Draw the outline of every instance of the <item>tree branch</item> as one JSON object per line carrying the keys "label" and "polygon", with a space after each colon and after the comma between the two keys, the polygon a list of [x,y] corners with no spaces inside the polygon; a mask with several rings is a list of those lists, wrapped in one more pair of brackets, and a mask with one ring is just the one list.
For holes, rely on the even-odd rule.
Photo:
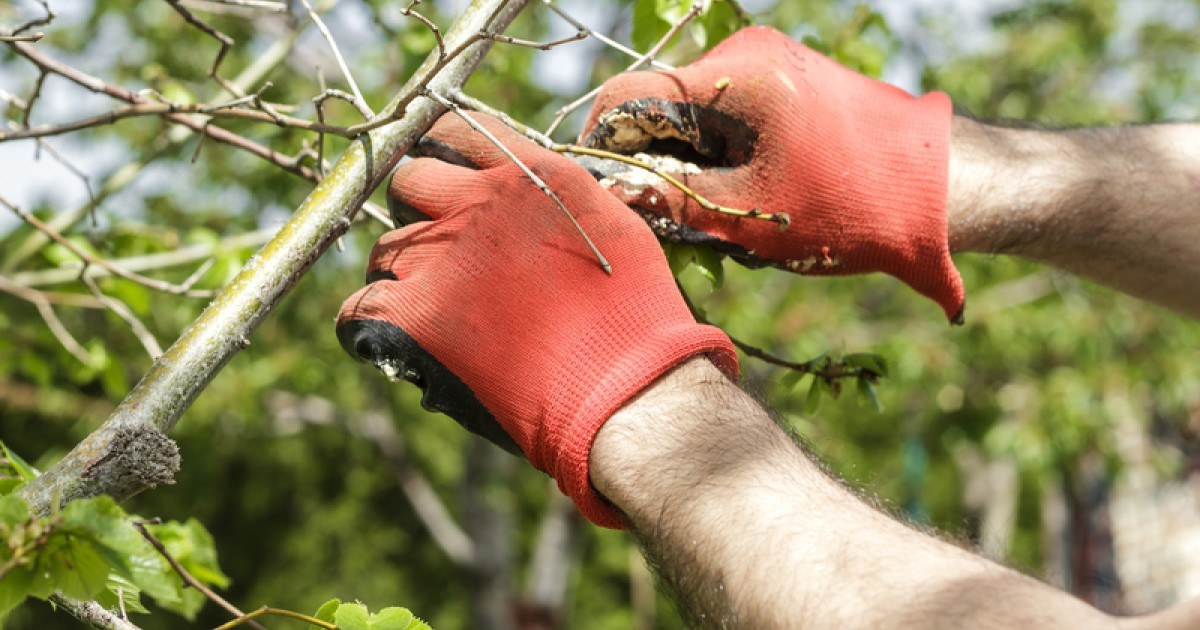
{"label": "tree branch", "polygon": [[[75,447],[68,455],[20,491],[35,514],[47,514],[53,506],[106,491],[120,501],[152,484],[136,483],[115,486],[87,473],[124,430],[169,432],[184,412],[234,354],[248,343],[249,336],[318,258],[350,225],[353,215],[401,157],[446,109],[431,99],[419,97],[418,91],[427,87],[448,91],[462,86],[488,49],[490,42],[478,40],[478,32],[490,28],[503,29],[525,4],[525,0],[474,0],[446,33],[447,43],[454,48],[473,41],[448,63],[433,53],[384,110],[392,113],[401,103],[407,103],[401,120],[361,136],[349,147],[326,178],[309,195],[274,239],[259,251],[201,315],[155,363],[104,424]],[[432,80],[426,78],[435,67],[440,70]],[[14,42],[13,47],[30,45]]]}

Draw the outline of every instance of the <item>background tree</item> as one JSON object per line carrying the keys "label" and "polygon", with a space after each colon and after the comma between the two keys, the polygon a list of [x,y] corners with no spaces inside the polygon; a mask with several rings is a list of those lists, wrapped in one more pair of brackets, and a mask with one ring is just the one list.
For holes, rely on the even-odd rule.
{"label": "background tree", "polygon": [[[1111,611],[1124,606],[1103,515],[1135,442],[1153,445],[1136,453],[1166,479],[1198,470],[1195,435],[1200,428],[1200,380],[1191,350],[1200,339],[1198,325],[1058,272],[1007,259],[961,258],[969,299],[966,327],[949,330],[922,300],[889,278],[808,279],[729,266],[719,289],[693,267],[679,276],[707,317],[744,341],[793,360],[867,350],[888,357],[889,377],[878,390],[882,413],[845,398],[806,414],[809,381],[768,363],[746,361],[746,376],[842,475],[870,487],[912,517],[980,543],[987,552],[1062,584]],[[212,532],[231,583],[224,597],[249,610],[263,604],[310,612],[330,597],[407,605],[438,627],[677,627],[625,535],[585,526],[546,478],[419,408],[416,388],[396,386],[344,356],[332,333],[332,316],[361,277],[363,256],[383,228],[366,222],[343,237],[345,249],[323,255],[189,409],[173,433],[184,462],[173,485],[125,502],[132,513],[201,522]],[[353,145],[347,140],[240,118],[218,117],[204,133],[146,114],[53,137],[0,143],[0,198],[40,219],[85,254],[197,292],[218,290],[308,196],[323,167]],[[1197,118],[1196,32],[1200,3],[1083,0],[981,9],[976,19],[924,3],[888,3],[886,16],[858,3],[753,3],[754,20],[783,29],[864,72],[948,92],[957,104],[985,118],[1032,118],[1049,126]],[[44,470],[101,423],[151,365],[150,353],[168,346],[199,314],[207,299],[175,295],[88,265],[95,290],[80,280],[80,256],[30,223],[9,219],[0,228],[0,440]],[[29,28],[46,36],[23,45],[152,102],[226,104],[240,99],[209,75],[222,44],[169,2],[146,0],[135,5],[101,2],[56,6],[56,20]],[[312,98],[331,88],[354,94],[302,4],[234,0],[178,5],[233,41],[216,74],[269,104],[247,108],[317,121]],[[544,50],[498,43],[464,90],[540,130],[551,124],[558,109],[632,61],[591,37]],[[316,7],[336,39],[365,103],[380,109],[438,44],[433,33],[398,3],[341,1]],[[45,77],[13,43],[0,46],[0,88],[7,133],[100,115],[123,105],[51,74]],[[596,31],[646,51],[688,12],[688,2],[565,2],[562,8]],[[739,25],[732,5],[717,3],[681,32],[659,58],[683,64]],[[535,2],[504,33],[535,42],[571,37],[577,29]],[[49,627],[64,619],[33,602],[11,613],[9,627]],[[0,6],[0,23],[9,29],[44,15],[36,1]],[[324,121],[343,128],[364,120],[357,107],[335,97],[322,112]],[[274,150],[273,161],[218,141],[219,128]],[[414,8],[444,29],[463,6],[436,2]],[[230,616],[208,605],[194,623],[212,627]],[[142,627],[173,627],[178,617],[133,617]],[[562,141],[575,133],[576,115],[555,134]]]}

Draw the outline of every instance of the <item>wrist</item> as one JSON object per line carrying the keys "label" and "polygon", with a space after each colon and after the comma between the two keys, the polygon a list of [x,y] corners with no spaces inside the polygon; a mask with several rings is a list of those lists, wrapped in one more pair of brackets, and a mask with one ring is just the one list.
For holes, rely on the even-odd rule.
{"label": "wrist", "polygon": [[715,493],[740,487],[739,472],[747,469],[744,463],[769,461],[770,451],[791,452],[791,443],[758,405],[706,358],[693,358],[670,371],[630,400],[609,419],[595,437],[589,457],[591,482],[597,491],[624,512],[636,529],[642,528],[680,509],[694,519],[696,510],[708,505],[720,508],[724,503],[712,500]]}

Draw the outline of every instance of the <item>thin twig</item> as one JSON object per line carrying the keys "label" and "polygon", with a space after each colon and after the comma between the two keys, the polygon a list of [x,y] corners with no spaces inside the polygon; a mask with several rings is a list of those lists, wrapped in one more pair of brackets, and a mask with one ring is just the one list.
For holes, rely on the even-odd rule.
{"label": "thin twig", "polygon": [[[246,614],[201,582],[195,579],[169,552],[161,541],[146,528],[147,521],[134,520],[133,524],[145,540],[150,543],[187,585],[195,589],[209,599],[236,617],[245,618]],[[261,630],[265,630],[264,626],[250,620],[250,625]]]}
{"label": "thin twig", "polygon": [[420,3],[420,0],[412,0],[408,6],[399,11],[400,15],[414,18],[420,22],[431,32],[434,37],[438,52],[438,58],[443,60],[446,56],[446,50],[444,41],[439,28],[430,20],[422,14],[414,10],[414,7]]}
{"label": "thin twig", "polygon": [[[698,15],[703,8],[701,3],[696,2],[668,31],[651,49],[628,66],[625,71],[633,71],[644,65],[657,56],[684,26]],[[584,104],[593,99],[600,91],[603,86],[599,86],[583,96],[557,111],[555,118],[546,131],[545,135],[552,136],[554,132],[569,115]]]}
{"label": "thin twig", "polygon": [[[57,16],[53,11],[49,5],[48,0],[35,0],[42,8],[44,13],[41,17],[33,19],[16,27],[12,31],[6,34],[12,36],[19,35],[29,29],[50,24]],[[9,40],[12,41],[20,41],[18,40]]]}
{"label": "thin twig", "polygon": [[0,34],[0,42],[36,42],[40,40],[44,37],[44,33],[40,32],[36,32],[28,35],[4,35]]}
{"label": "thin twig", "polygon": [[[766,363],[824,379],[831,382],[837,379],[856,377],[874,373],[862,368],[850,366],[843,363],[827,362],[827,357],[823,356],[804,362],[797,362],[779,357],[739,339],[725,330],[726,335],[735,346],[748,356],[758,359]],[[698,323],[715,326],[696,306],[684,288],[677,280],[676,285],[685,303]]]}
{"label": "thin twig", "polygon": [[33,215],[8,202],[0,196],[0,204],[8,208],[21,219],[70,251],[87,264],[100,266],[113,275],[126,279],[156,291],[172,294],[193,297],[209,298],[213,296],[213,291],[199,291],[164,281],[146,277],[119,267],[104,259],[89,254],[68,239],[57,232]]}
{"label": "thin twig", "polygon": [[253,9],[265,12],[274,13],[288,13],[287,2],[280,0],[196,0],[199,4],[222,5]]}
{"label": "thin twig", "polygon": [[[295,160],[242,136],[219,127],[204,129],[209,122],[194,120],[186,112],[163,115],[169,121],[186,127],[197,133],[204,131],[206,137],[243,150],[310,181],[318,180],[315,173]],[[151,102],[130,91],[111,84],[43,54],[30,44],[22,42],[9,43],[10,48],[43,70],[60,76],[88,90],[133,104],[145,104]]]}
{"label": "thin twig", "polygon": [[583,155],[620,162],[642,169],[654,174],[692,199],[704,209],[733,216],[764,220],[779,224],[780,229],[786,229],[790,224],[790,216],[785,213],[766,213],[759,209],[743,210],[718,204],[702,196],[677,178],[650,163],[636,157],[578,145],[556,143],[549,137],[514,119],[511,116],[457,90],[450,97],[460,106],[492,115],[511,128],[545,148],[556,152]]}
{"label": "thin twig", "polygon": [[[578,30],[584,31],[591,36],[612,48],[635,59],[640,59],[642,55],[602,33],[588,28],[560,7],[552,0],[542,0],[550,9]],[[661,70],[673,70],[672,66],[653,59],[649,62],[652,67]]]}
{"label": "thin twig", "polygon": [[181,0],[166,0],[177,13],[187,22],[200,30],[220,43],[220,48],[209,71],[209,76],[225,89],[236,96],[243,96],[239,88],[223,78],[219,74],[219,69],[227,52],[236,43],[233,39],[208,24],[194,15],[181,4]]}
{"label": "thin twig", "polygon": [[335,59],[354,95],[353,103],[360,112],[365,112],[364,117],[369,120],[374,114],[368,106],[341,53],[336,41],[322,20],[312,7],[308,0],[300,0],[309,16],[328,44]]}
{"label": "thin twig", "polygon": [[500,42],[544,51],[548,51],[557,46],[587,38],[589,31],[580,29],[574,35],[547,42],[539,42],[493,33],[485,33],[484,37]]}
{"label": "thin twig", "polygon": [[544,194],[548,196],[567,217],[584,240],[606,274],[612,275],[612,267],[571,212],[552,189],[538,176],[490,132],[471,117],[460,106],[433,91],[426,89],[425,96],[452,110],[476,131],[483,135],[513,162]]}
{"label": "thin twig", "polygon": [[79,361],[85,365],[90,367],[94,365],[91,355],[75,339],[69,332],[58,317],[45,295],[40,292],[18,285],[4,276],[0,276],[0,291],[13,295],[34,305],[52,333],[62,346]]}
{"label": "thin twig", "polygon": [[214,630],[230,630],[245,623],[254,623],[253,620],[259,617],[270,615],[282,616],[297,619],[316,626],[330,630],[338,630],[335,624],[323,621],[311,616],[289,610],[273,608],[264,606],[218,627]]}
{"label": "thin twig", "polygon": [[[266,228],[250,232],[239,234],[214,243],[201,243],[183,246],[170,251],[133,257],[108,260],[113,265],[130,272],[137,272],[162,269],[179,266],[210,259],[218,252],[259,246],[269,241],[277,232],[277,228]],[[53,268],[34,271],[26,271],[12,274],[12,280],[21,286],[34,287],[71,282],[79,278],[79,271],[75,269]],[[86,271],[86,276],[92,278],[104,277],[112,274],[108,270],[97,266],[89,266]],[[205,263],[196,271],[201,273],[212,265]],[[186,280],[180,287],[191,287]]]}
{"label": "thin twig", "polygon": [[142,345],[152,359],[158,358],[162,353],[162,349],[153,335],[122,301],[104,294],[94,280],[81,271],[79,278],[89,289],[95,297],[105,305],[107,309],[111,311],[127,323],[134,335]]}

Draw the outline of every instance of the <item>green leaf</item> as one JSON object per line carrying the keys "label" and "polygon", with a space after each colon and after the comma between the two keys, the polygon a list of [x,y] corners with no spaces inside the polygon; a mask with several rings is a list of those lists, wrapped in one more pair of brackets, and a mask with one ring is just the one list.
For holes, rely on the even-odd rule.
{"label": "green leaf", "polygon": [[813,381],[806,397],[804,411],[804,415],[813,415],[819,410],[821,402],[823,388],[824,384],[821,378],[814,377]]}
{"label": "green leaf", "polygon": [[0,497],[0,525],[5,525],[11,527],[30,519],[30,515],[27,503],[21,497],[9,495]]}
{"label": "green leaf", "polygon": [[657,0],[637,0],[634,4],[632,16],[631,42],[635,49],[644,51],[650,49],[667,31],[670,26],[660,18],[657,11]]}
{"label": "green leaf", "polygon": [[373,630],[406,630],[415,617],[408,609],[400,607],[388,607],[370,616],[370,628]]}
{"label": "green leaf", "polygon": [[67,535],[64,545],[55,557],[48,573],[55,588],[67,596],[77,599],[90,599],[104,588],[112,565],[110,556],[103,547],[93,540],[77,536]]}
{"label": "green leaf", "polygon": [[805,377],[810,375],[808,373],[797,370],[789,370],[780,380],[780,386],[783,392],[790,392],[794,390]]}
{"label": "green leaf", "polygon": [[[335,619],[335,613],[341,605],[341,599],[334,598],[327,601],[320,606],[312,617],[322,621],[333,623]],[[324,630],[318,626],[310,625],[310,630]]]}
{"label": "green leaf", "polygon": [[857,380],[857,387],[860,394],[877,412],[882,412],[883,408],[878,399],[874,385],[865,377],[859,377]]}
{"label": "green leaf", "polygon": [[719,289],[723,285],[724,279],[724,269],[722,263],[722,256],[709,247],[701,246],[692,247],[693,254],[697,269],[709,280],[714,289]]}
{"label": "green leaf", "polygon": [[666,256],[672,275],[679,276],[695,259],[694,247],[687,245],[672,243],[666,243],[663,245],[664,255]]}
{"label": "green leaf", "polygon": [[343,604],[338,607],[334,617],[334,621],[340,630],[370,630],[369,619],[369,615],[367,609],[364,605],[357,603],[351,604]]}
{"label": "green leaf", "polygon": [[866,353],[852,353],[844,356],[842,360],[844,364],[867,371],[878,376],[885,377],[888,375],[887,363],[885,358],[879,355]]}
{"label": "green leaf", "polygon": [[30,567],[15,567],[4,574],[0,581],[0,627],[8,612],[24,601],[29,595],[35,573]]}
{"label": "green leaf", "polygon": [[106,585],[106,589],[95,597],[95,601],[107,609],[114,610],[123,606],[125,611],[142,614],[146,614],[150,612],[142,603],[140,596],[142,591],[138,586],[129,580],[114,573],[110,573]]}
{"label": "green leaf", "polygon": [[4,459],[3,466],[0,466],[0,478],[6,477],[11,473],[15,475],[16,480],[20,482],[16,487],[11,488],[7,488],[0,486],[0,493],[8,494],[13,491],[18,487],[35,479],[38,475],[35,469],[9,448],[1,441],[0,446]]}

